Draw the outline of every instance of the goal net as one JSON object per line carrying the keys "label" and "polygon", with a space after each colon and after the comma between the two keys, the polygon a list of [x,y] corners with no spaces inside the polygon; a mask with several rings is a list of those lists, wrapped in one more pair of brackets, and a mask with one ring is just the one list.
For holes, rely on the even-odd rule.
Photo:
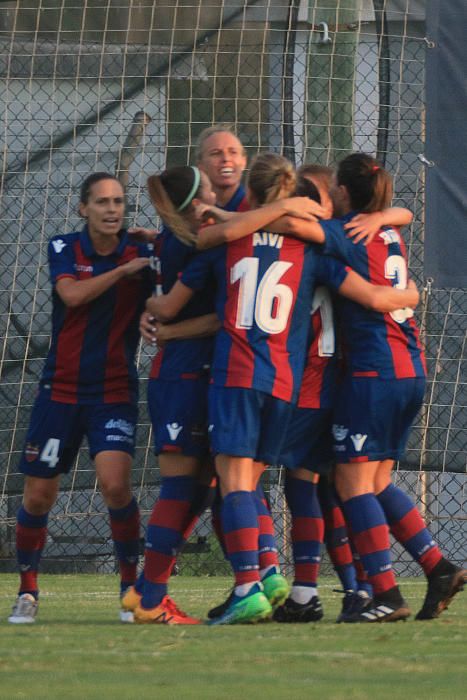
{"label": "goal net", "polygon": [[[50,292],[46,255],[48,237],[80,227],[77,213],[79,184],[92,170],[116,171],[128,189],[128,224],[154,225],[154,215],[145,190],[146,176],[168,165],[191,163],[198,132],[216,122],[232,122],[250,157],[261,149],[282,152],[296,163],[315,162],[331,165],[354,149],[375,153],[395,177],[395,203],[412,209],[416,218],[406,233],[412,277],[423,287],[425,17],[424,3],[405,0],[209,0],[83,0],[73,3],[63,0],[0,1],[0,73],[3,147],[0,180],[1,233],[0,242],[0,414],[0,568],[13,570],[15,517],[21,498],[23,480],[17,469],[39,376],[50,339]],[[467,299],[465,290],[428,289],[418,314],[428,352],[429,378],[426,402],[413,431],[405,459],[399,466],[397,478],[417,498],[434,534],[454,562],[466,560],[465,488],[467,455],[465,357]],[[114,568],[113,553],[105,509],[95,483],[95,474],[84,445],[72,473],[63,478],[59,498],[50,517],[50,533],[44,556],[45,570],[105,571]],[[150,426],[144,398],[151,351],[140,349],[141,409],[133,482],[145,516],[158,493],[159,473],[151,446]],[[212,573],[224,570],[206,515],[181,559],[183,571]],[[285,563],[289,562],[290,551],[280,469],[271,469],[266,479]],[[401,554],[398,563],[400,572],[416,572]]]}

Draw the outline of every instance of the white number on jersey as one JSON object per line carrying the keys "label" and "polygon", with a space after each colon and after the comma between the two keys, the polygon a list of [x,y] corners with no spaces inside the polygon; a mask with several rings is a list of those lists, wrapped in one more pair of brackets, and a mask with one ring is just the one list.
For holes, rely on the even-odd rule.
{"label": "white number on jersey", "polygon": [[[245,257],[238,261],[231,269],[231,284],[240,281],[237,306],[236,323],[237,328],[248,329],[252,327],[254,321],[261,330],[269,334],[279,334],[286,328],[293,303],[293,291],[286,285],[280,283],[280,279],[292,265],[292,263],[283,261],[276,261],[269,266],[258,285],[259,259],[254,257]],[[273,308],[276,312],[273,317]]]}
{"label": "white number on jersey", "polygon": [[[398,289],[406,289],[407,287],[408,274],[406,261],[403,256],[394,254],[389,256],[385,263],[385,278],[393,281],[393,286]],[[399,324],[403,323],[414,315],[413,310],[407,307],[390,312],[390,316]]]}
{"label": "white number on jersey", "polygon": [[334,324],[333,307],[330,292],[326,287],[317,287],[314,294],[312,304],[312,316],[318,309],[321,317],[321,330],[318,342],[318,353],[320,357],[332,357],[335,353],[335,339]]}
{"label": "white number on jersey", "polygon": [[40,461],[46,462],[50,468],[54,468],[59,460],[59,454],[60,440],[55,438],[50,438],[45,445],[40,456]]}

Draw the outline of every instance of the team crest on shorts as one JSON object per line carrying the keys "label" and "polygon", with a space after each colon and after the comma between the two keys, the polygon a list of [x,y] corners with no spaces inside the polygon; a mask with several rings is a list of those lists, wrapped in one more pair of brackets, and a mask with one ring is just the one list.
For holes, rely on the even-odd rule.
{"label": "team crest on shorts", "polygon": [[27,443],[24,451],[24,455],[27,462],[32,462],[36,460],[38,458],[39,454],[39,447],[38,445],[34,445],[30,443]]}

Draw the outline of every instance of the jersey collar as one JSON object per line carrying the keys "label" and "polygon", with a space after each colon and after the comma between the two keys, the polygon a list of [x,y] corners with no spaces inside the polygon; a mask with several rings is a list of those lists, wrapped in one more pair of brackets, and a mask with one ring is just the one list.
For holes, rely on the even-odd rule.
{"label": "jersey collar", "polygon": [[246,196],[246,192],[243,186],[240,185],[229,202],[221,208],[227,211],[232,211],[232,212],[236,211],[241,202]]}
{"label": "jersey collar", "polygon": [[106,257],[113,256],[117,257],[121,256],[128,242],[128,235],[125,229],[122,229],[119,233],[119,243],[116,249],[109,254],[109,256],[100,256],[95,250],[89,232],[88,227],[86,224],[80,232],[80,245],[86,257]]}

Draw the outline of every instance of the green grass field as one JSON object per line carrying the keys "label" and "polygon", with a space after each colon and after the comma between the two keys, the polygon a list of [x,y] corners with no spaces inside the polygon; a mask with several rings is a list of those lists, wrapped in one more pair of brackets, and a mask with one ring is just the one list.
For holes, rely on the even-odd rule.
{"label": "green grass field", "polygon": [[[373,699],[422,698],[426,700],[467,698],[467,595],[462,592],[439,620],[379,625],[337,625],[334,621],[340,606],[340,595],[333,592],[334,579],[324,579],[320,589],[325,609],[325,618],[317,624],[296,625],[262,624],[254,626],[220,627],[178,627],[123,625],[118,620],[117,578],[110,576],[42,576],[41,606],[36,624],[27,626],[9,625],[6,620],[16,593],[17,579],[12,575],[2,575],[0,602],[0,698],[124,699],[247,698],[274,698]],[[202,617],[211,605],[221,601],[230,585],[228,577],[196,578],[180,576],[173,579],[172,592],[179,606]],[[425,593],[422,579],[402,580],[403,593],[415,613]]]}

